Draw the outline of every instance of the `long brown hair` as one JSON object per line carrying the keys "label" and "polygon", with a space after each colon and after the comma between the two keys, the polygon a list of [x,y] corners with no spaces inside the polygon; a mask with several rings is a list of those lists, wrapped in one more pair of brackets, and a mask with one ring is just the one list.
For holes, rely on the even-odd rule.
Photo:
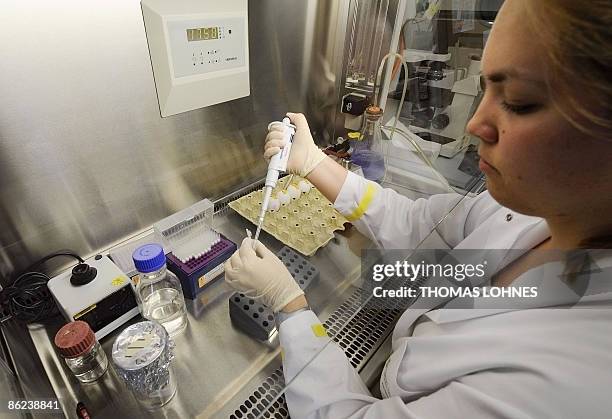
{"label": "long brown hair", "polygon": [[[608,0],[526,0],[527,19],[546,47],[549,58],[547,80],[551,96],[555,104],[564,117],[575,127],[589,136],[612,142],[612,2]],[[612,235],[605,235],[586,240],[581,244],[581,248],[604,249],[612,248]]]}
{"label": "long brown hair", "polygon": [[589,135],[612,141],[612,2],[608,0],[526,0],[528,20],[547,48],[549,67],[548,82],[555,81],[551,94],[560,111],[574,126]]}

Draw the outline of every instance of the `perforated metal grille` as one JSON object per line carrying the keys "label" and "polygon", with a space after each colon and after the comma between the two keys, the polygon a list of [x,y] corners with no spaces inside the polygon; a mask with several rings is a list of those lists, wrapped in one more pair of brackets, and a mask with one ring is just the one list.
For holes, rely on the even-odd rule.
{"label": "perforated metal grille", "polygon": [[[323,324],[332,340],[338,344],[344,351],[351,365],[359,371],[391,331],[396,322],[404,311],[413,301],[409,299],[371,299],[364,306],[363,302],[367,296],[372,295],[369,290],[357,289],[347,299]],[[278,368],[230,415],[230,419],[255,418],[260,417],[277,419],[290,418],[284,395],[275,399],[283,390],[285,386],[282,368]],[[406,286],[411,288],[420,287],[426,279],[422,279],[409,283],[393,279],[386,284],[385,288],[396,289],[400,286]]]}
{"label": "perforated metal grille", "polygon": [[387,335],[403,311],[398,307],[383,307],[379,304],[369,302],[360,310],[356,313],[352,310],[363,298],[366,291],[358,289],[324,324],[330,336],[344,351],[352,366],[358,370]]}
{"label": "perforated metal grille", "polygon": [[266,179],[261,179],[234,192],[214,201],[214,215],[222,215],[228,212],[229,208],[228,204],[236,199],[237,199],[263,187]]}
{"label": "perforated metal grille", "polygon": [[263,412],[265,412],[264,417],[277,419],[289,418],[289,415],[284,395],[275,400],[278,395],[283,389],[285,385],[282,369],[278,367],[243,403],[230,416],[231,419],[253,419],[259,416]]}

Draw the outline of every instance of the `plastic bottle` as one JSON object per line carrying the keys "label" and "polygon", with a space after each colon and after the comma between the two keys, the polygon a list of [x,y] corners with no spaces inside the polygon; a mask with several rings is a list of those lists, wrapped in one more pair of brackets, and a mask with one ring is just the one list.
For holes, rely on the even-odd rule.
{"label": "plastic bottle", "polygon": [[78,380],[84,383],[95,381],[107,371],[108,364],[108,360],[105,353],[96,339],[94,333],[89,324],[83,321],[73,321],[63,326],[57,333],[54,340],[55,345],[69,368]]}
{"label": "plastic bottle", "polygon": [[385,175],[385,162],[383,148],[383,139],[380,125],[383,113],[382,108],[375,106],[369,106],[366,110],[364,121],[364,125],[361,131],[360,141],[355,143],[353,151],[351,155],[351,161],[361,167],[365,178],[375,181],[381,181]]}
{"label": "plastic bottle", "polygon": [[187,314],[181,284],[177,277],[171,272],[167,270],[165,255],[162,247],[158,244],[147,244],[136,249],[132,255],[136,269],[138,270],[140,279],[136,287],[140,312],[145,319],[158,322],[165,328],[172,338],[181,333],[187,327]]}

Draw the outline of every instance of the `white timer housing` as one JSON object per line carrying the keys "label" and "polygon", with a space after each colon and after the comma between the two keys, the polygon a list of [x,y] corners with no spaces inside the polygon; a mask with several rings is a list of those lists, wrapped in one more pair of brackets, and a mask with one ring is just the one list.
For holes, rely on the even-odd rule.
{"label": "white timer housing", "polygon": [[250,95],[248,35],[248,0],[141,0],[141,5],[161,115],[164,117]]}

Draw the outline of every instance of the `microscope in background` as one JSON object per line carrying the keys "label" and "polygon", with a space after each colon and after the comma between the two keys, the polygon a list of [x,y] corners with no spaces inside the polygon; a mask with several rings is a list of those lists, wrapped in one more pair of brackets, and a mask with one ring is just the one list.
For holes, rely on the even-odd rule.
{"label": "microscope in background", "polygon": [[408,36],[415,41],[401,52],[408,66],[408,74],[401,73],[395,89],[389,96],[393,99],[400,100],[405,83],[408,83],[408,94],[402,107],[401,116],[413,132],[423,139],[441,144],[440,155],[451,158],[469,146],[471,138],[464,132],[468,121],[478,103],[479,91],[480,56],[471,55],[468,68],[454,68],[449,63],[458,61],[456,57],[452,57],[449,50],[455,30],[452,10],[442,7],[435,13],[436,18],[431,20],[431,31],[420,32],[413,27]]}
{"label": "microscope in background", "polygon": [[[479,78],[480,64],[479,57],[472,57],[470,68],[451,69],[445,63],[451,59],[450,54],[442,54],[428,53],[421,51],[407,50],[403,52],[409,67],[408,82],[408,94],[402,108],[400,119],[404,119],[409,124],[411,130],[424,140],[441,144],[440,155],[451,158],[468,146],[471,140],[470,135],[465,132],[465,128],[469,119],[479,102]],[[397,89],[391,93],[390,97],[399,101],[406,78],[402,73]]]}
{"label": "microscope in background", "polygon": [[[401,122],[422,139],[441,144],[440,156],[451,158],[467,148],[473,139],[465,133],[465,127],[479,100],[479,85],[480,59],[475,56],[469,62],[466,50],[449,52],[449,46],[456,45],[457,34],[472,30],[475,22],[495,17],[477,15],[476,10],[496,10],[494,5],[484,4],[481,0],[471,9],[467,6],[462,6],[461,13],[454,2],[438,0],[408,0],[404,15],[400,17],[402,23],[401,30],[395,22],[395,30],[399,30],[398,48],[408,67],[407,71],[395,63],[391,75],[389,93],[387,97],[384,88],[382,94],[389,99],[384,107],[387,113],[394,103],[397,107],[407,82],[407,92],[401,112]],[[384,34],[392,30],[388,16],[383,19],[364,3],[354,9],[352,17],[355,23],[350,36],[345,85],[342,93],[341,110],[344,128],[350,132],[363,129],[364,111],[374,101],[377,74],[380,58],[383,54]]]}

